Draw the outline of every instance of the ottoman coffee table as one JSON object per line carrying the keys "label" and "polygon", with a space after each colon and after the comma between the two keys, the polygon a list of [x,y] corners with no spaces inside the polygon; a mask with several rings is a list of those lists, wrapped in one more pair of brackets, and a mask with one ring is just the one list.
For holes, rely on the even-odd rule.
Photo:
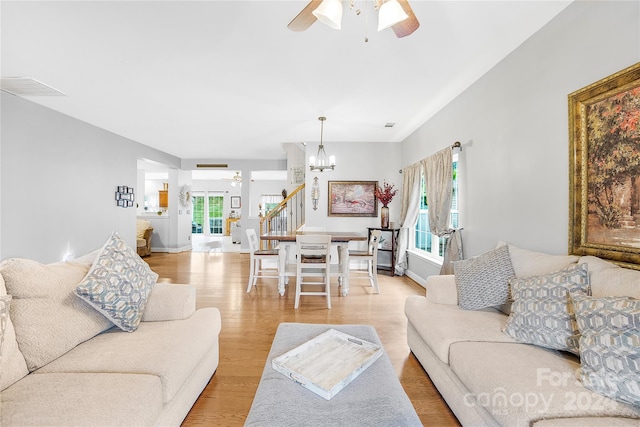
{"label": "ottoman coffee table", "polygon": [[244,426],[266,426],[270,427],[297,426],[422,426],[421,422],[399,381],[388,357],[385,353],[343,389],[328,401],[272,368],[272,360],[308,341],[328,330],[333,329],[372,343],[382,345],[373,326],[361,325],[334,325],[291,323],[281,323],[278,328],[259,385]]}

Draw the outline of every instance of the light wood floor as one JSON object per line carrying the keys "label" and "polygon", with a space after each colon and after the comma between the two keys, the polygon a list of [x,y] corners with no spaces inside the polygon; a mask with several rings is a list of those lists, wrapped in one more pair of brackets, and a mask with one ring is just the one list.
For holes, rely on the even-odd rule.
{"label": "light wood floor", "polygon": [[277,326],[282,322],[292,322],[334,324],[369,324],[374,326],[405,390],[425,426],[459,426],[457,421],[406,344],[406,320],[403,311],[406,296],[424,293],[424,289],[406,277],[392,277],[379,272],[380,295],[373,294],[367,279],[351,280],[349,296],[340,297],[337,283],[332,289],[332,309],[328,311],[324,297],[310,296],[302,297],[299,310],[294,310],[294,283],[283,297],[278,296],[276,280],[259,280],[257,286],[247,295],[246,290],[249,271],[249,255],[237,253],[200,253],[184,252],[177,254],[154,253],[145,259],[161,279],[168,279],[174,283],[190,283],[197,286],[197,307],[219,307],[222,317],[222,330],[220,334],[220,359],[217,371],[184,421],[183,426],[242,426],[251,406]]}

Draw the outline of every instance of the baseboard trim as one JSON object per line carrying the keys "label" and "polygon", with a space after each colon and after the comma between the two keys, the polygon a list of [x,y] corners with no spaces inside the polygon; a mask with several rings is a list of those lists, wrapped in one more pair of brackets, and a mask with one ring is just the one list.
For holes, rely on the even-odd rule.
{"label": "baseboard trim", "polygon": [[426,289],[426,280],[418,275],[409,270],[406,270],[404,274],[420,285],[424,288]]}

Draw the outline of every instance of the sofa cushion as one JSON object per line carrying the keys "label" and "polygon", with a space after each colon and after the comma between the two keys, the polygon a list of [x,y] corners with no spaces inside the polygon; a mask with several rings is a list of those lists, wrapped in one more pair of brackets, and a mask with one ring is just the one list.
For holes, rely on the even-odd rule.
{"label": "sofa cushion", "polygon": [[574,318],[569,294],[579,292],[587,294],[589,290],[588,275],[585,264],[572,266],[555,273],[539,276],[511,279],[510,284],[514,302],[504,328],[504,332],[521,342],[578,353],[578,344],[579,334]]}
{"label": "sofa cushion", "polygon": [[578,326],[580,333],[581,378],[584,385],[588,388],[607,397],[640,406],[640,300],[628,297],[611,297],[595,298],[577,294],[572,296]]}
{"label": "sofa cushion", "polygon": [[146,305],[142,321],[160,321],[185,319],[191,316],[195,312],[196,306],[196,290],[194,285],[186,285],[166,283],[157,283],[153,288]]}
{"label": "sofa cushion", "polygon": [[507,303],[508,299],[508,281],[515,276],[507,246],[502,246],[475,257],[470,258],[466,260],[453,262],[454,272],[458,296],[459,307],[470,310],[480,309]]}
{"label": "sofa cushion", "polygon": [[580,258],[580,263],[586,263],[588,266],[592,296],[596,297],[611,296],[627,296],[640,299],[640,271],[623,268],[610,262],[604,260],[593,256],[585,256]]}
{"label": "sofa cushion", "polygon": [[405,313],[409,321],[427,344],[443,363],[449,363],[449,348],[454,342],[468,341],[515,342],[514,339],[500,332],[507,316],[492,308],[471,311],[462,309],[454,305],[435,304],[429,301],[424,296],[412,295],[405,300]]}
{"label": "sofa cushion", "polygon": [[445,304],[458,305],[458,298],[456,284],[454,275],[433,275],[427,277],[425,284],[426,292],[426,298],[431,302],[439,304]]}
{"label": "sofa cushion", "polygon": [[609,399],[584,388],[577,378],[576,373],[580,366],[578,358],[568,353],[525,344],[511,343],[461,342],[451,345],[450,366],[453,371],[469,390],[469,394],[463,397],[465,405],[481,405],[493,416],[501,426],[529,427],[537,420],[571,417],[592,416],[615,416],[640,417],[640,407],[635,407]]}
{"label": "sofa cushion", "polygon": [[[2,351],[3,347],[5,330],[7,329],[7,325],[9,322],[9,309],[11,298],[9,295],[0,296],[0,364],[2,357]],[[0,371],[0,381],[2,374]]]}
{"label": "sofa cushion", "polygon": [[133,250],[114,231],[96,258],[86,277],[80,282],[75,291],[78,296],[86,301],[122,330],[129,332],[134,331],[140,323],[149,294],[158,277],[140,257],[137,253]]}
{"label": "sofa cushion", "polygon": [[218,337],[221,326],[220,311],[216,308],[198,309],[189,319],[163,322],[142,322],[134,333],[126,333],[116,328],[111,329],[78,346],[61,357],[40,369],[38,373],[63,373],[67,372],[86,373],[128,373],[156,375],[161,379],[164,403],[171,401],[195,368],[212,347],[218,345]]}
{"label": "sofa cushion", "polygon": [[[3,340],[0,361],[0,390],[3,390],[29,373],[24,357],[20,351],[16,340],[14,327],[10,317],[8,315],[3,336]],[[7,295],[3,277],[0,274],[0,296]]]}
{"label": "sofa cushion", "polygon": [[33,373],[2,392],[1,425],[27,426],[152,426],[163,408],[161,383],[157,376],[144,374],[56,373],[45,374]]}
{"label": "sofa cushion", "polygon": [[508,245],[511,260],[516,277],[524,277],[537,276],[555,272],[578,262],[579,257],[574,255],[553,255],[520,248],[502,241],[497,243],[497,247]]}
{"label": "sofa cushion", "polygon": [[80,343],[111,327],[111,323],[85,302],[75,296],[72,291],[87,273],[89,267],[83,262],[62,262],[45,265],[32,260],[14,258],[5,260],[0,265],[0,272],[4,278],[7,292],[13,297],[10,312],[18,345],[29,370],[32,371],[52,361]]}

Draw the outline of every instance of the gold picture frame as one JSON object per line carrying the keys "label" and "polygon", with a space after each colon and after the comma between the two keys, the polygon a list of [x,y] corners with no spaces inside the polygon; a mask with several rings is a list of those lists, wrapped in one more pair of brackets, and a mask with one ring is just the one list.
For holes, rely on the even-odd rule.
{"label": "gold picture frame", "polygon": [[328,181],[328,216],[357,217],[378,217],[377,200],[375,196],[375,190],[378,184],[378,181]]}
{"label": "gold picture frame", "polygon": [[590,255],[601,257],[630,268],[640,269],[640,62],[621,71],[592,84],[569,95],[569,254]]}

